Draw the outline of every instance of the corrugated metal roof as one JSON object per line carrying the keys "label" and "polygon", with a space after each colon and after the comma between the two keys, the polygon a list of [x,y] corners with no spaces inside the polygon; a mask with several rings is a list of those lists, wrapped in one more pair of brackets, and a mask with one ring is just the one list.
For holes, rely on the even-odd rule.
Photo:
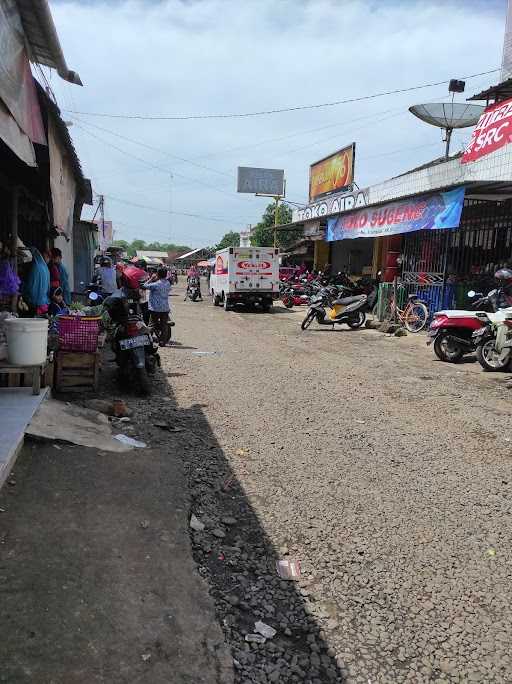
{"label": "corrugated metal roof", "polygon": [[57,73],[66,81],[79,85],[83,85],[78,74],[68,68],[60,43],[47,0],[15,0],[22,23],[29,50],[29,57],[31,61],[56,69]]}
{"label": "corrugated metal roof", "polygon": [[201,251],[207,249],[205,248],[198,248],[189,252],[178,257],[176,258],[179,259],[184,259],[189,257]]}
{"label": "corrugated metal roof", "polygon": [[165,259],[169,257],[166,251],[136,250],[136,256],[142,258],[146,257],[148,258]]}

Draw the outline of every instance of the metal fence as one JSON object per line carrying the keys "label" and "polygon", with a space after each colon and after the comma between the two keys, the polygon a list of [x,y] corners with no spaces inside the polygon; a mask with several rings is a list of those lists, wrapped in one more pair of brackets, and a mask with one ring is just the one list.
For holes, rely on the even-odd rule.
{"label": "metal fence", "polygon": [[[397,305],[402,309],[409,294],[417,293],[427,304],[432,314],[441,309],[452,308],[467,308],[468,303],[467,292],[471,290],[486,293],[495,286],[493,275],[500,267],[512,265],[512,201],[499,202],[473,199],[466,199],[460,226],[457,230],[419,231],[403,235],[400,259],[401,272],[400,283],[397,289]],[[385,318],[393,292],[393,283],[382,283],[379,290],[378,316],[381,321]]]}
{"label": "metal fence", "polygon": [[[427,284],[419,285],[416,283],[398,282],[396,288],[396,303],[399,308],[403,309],[407,303],[407,299],[410,294],[415,294],[427,304],[431,316],[437,311],[444,309],[454,308],[455,302],[453,286],[448,286],[443,290],[442,286],[435,284]],[[391,318],[391,302],[394,292],[394,283],[381,283],[379,287],[379,293],[377,307],[377,318],[381,321]]]}

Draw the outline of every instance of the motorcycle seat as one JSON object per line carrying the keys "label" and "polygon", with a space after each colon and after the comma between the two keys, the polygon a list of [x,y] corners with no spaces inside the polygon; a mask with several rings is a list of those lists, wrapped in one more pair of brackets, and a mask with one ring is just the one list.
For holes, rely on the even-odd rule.
{"label": "motorcycle seat", "polygon": [[362,301],[365,296],[363,295],[359,295],[357,296],[345,297],[334,300],[333,304],[348,305],[357,302],[358,302]]}

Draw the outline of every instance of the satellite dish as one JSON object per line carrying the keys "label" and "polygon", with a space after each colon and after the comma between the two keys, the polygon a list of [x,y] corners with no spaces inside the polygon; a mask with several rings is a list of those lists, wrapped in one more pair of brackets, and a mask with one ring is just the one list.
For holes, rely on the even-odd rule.
{"label": "satellite dish", "polygon": [[445,155],[448,159],[451,136],[453,129],[474,126],[478,121],[485,108],[484,106],[471,104],[450,102],[448,103],[429,103],[410,106],[409,111],[418,118],[427,123],[445,130],[446,151]]}

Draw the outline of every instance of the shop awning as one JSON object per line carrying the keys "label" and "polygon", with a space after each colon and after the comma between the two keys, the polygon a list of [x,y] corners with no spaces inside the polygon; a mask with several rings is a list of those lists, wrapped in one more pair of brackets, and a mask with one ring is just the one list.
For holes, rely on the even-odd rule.
{"label": "shop awning", "polygon": [[79,85],[83,85],[79,75],[68,68],[60,43],[47,0],[15,0],[20,16],[28,46],[30,60],[37,63],[56,69],[60,77],[69,82]]}

